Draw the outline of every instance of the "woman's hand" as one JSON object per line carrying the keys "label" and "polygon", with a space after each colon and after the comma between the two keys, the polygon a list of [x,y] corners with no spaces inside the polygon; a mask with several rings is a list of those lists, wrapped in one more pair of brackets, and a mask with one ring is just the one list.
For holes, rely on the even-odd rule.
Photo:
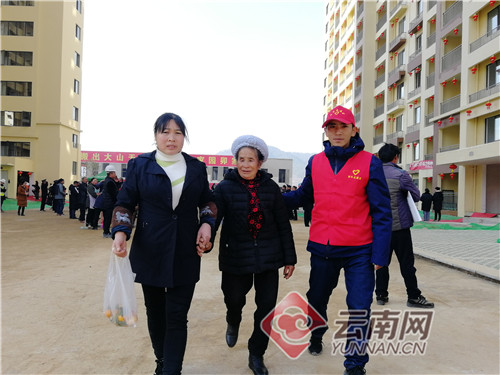
{"label": "woman's hand", "polygon": [[295,267],[296,266],[290,265],[288,265],[284,267],[284,269],[283,274],[285,279],[289,279],[292,275],[294,271]]}
{"label": "woman's hand", "polygon": [[204,252],[209,251],[212,247],[212,243],[210,242],[211,234],[211,227],[208,223],[203,223],[199,229],[197,236],[196,242],[197,248],[197,252],[200,257],[202,256]]}
{"label": "woman's hand", "polygon": [[112,250],[115,255],[119,257],[124,257],[128,254],[127,253],[126,234],[123,232],[116,232],[114,236],[114,238],[112,246]]}

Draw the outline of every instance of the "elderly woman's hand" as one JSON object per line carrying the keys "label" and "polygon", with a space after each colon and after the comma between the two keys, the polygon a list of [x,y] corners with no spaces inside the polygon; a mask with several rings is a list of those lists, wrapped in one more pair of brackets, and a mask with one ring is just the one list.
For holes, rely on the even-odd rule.
{"label": "elderly woman's hand", "polygon": [[197,248],[197,252],[200,257],[202,256],[204,252],[209,251],[212,247],[212,243],[210,242],[211,234],[211,227],[208,223],[203,223],[199,229],[197,236],[196,242]]}
{"label": "elderly woman's hand", "polygon": [[116,232],[114,236],[114,238],[112,246],[112,250],[115,255],[119,257],[124,257],[128,254],[127,253],[126,234],[123,232]]}
{"label": "elderly woman's hand", "polygon": [[292,275],[294,271],[295,267],[296,266],[290,265],[288,265],[284,267],[283,275],[285,279],[289,279]]}

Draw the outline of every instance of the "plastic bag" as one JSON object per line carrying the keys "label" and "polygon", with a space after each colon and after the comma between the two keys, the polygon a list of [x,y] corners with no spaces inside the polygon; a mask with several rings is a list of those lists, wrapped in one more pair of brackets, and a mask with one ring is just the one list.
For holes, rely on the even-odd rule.
{"label": "plastic bag", "polygon": [[128,257],[118,257],[112,251],[111,253],[104,294],[103,312],[113,323],[119,326],[130,327],[136,327],[137,318],[137,303],[134,283],[135,275],[132,271],[130,261]]}

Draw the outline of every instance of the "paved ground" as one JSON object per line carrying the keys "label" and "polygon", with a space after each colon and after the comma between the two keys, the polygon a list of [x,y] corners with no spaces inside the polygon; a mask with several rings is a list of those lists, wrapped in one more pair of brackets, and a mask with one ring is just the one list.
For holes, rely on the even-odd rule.
{"label": "paved ground", "polygon": [[[1,258],[2,306],[2,374],[152,374],[154,367],[154,360],[148,336],[142,295],[138,286],[139,320],[136,328],[123,328],[112,325],[101,313],[104,283],[110,252],[111,240],[102,238],[100,231],[81,230],[77,221],[29,209],[23,218],[12,211],[1,214],[2,253]],[[419,257],[416,262],[419,285],[426,297],[436,303],[429,337],[425,342],[425,353],[413,355],[375,353],[366,367],[369,374],[500,374],[499,320],[499,284]],[[240,333],[240,340],[234,348],[228,349],[224,340],[225,314],[217,265],[217,250],[204,256],[201,277],[190,312],[189,336],[183,374],[248,374],[246,342],[250,334],[254,306],[252,293],[248,297]],[[466,264],[472,271],[483,267],[491,273],[498,272],[498,232],[480,231],[447,231],[421,229],[413,231],[416,251],[449,260],[455,266]],[[305,353],[296,360],[291,360],[272,342],[264,358],[271,374],[343,374],[343,358],[328,342],[323,354],[317,358]],[[298,263],[295,275],[280,285],[280,300],[292,291],[306,295],[310,260],[305,249],[308,233],[301,221],[292,223],[298,255]],[[391,266],[390,303],[384,307],[373,305],[375,315],[387,309],[399,317],[398,328],[402,328],[404,315],[423,311],[406,308],[404,286],[395,260]],[[324,340],[330,342],[339,325],[335,324],[339,311],[345,308],[345,289],[341,280],[329,303],[330,328]]]}

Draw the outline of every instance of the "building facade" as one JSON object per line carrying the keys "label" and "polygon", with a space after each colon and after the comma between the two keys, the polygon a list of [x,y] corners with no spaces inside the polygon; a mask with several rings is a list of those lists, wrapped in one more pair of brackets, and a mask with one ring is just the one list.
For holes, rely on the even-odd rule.
{"label": "building facade", "polygon": [[83,34],[83,5],[81,0],[69,1],[9,1],[1,0],[1,117],[1,177],[8,181],[8,197],[15,197],[17,182],[27,181],[31,184],[46,178],[49,182],[62,177],[68,182],[80,178],[80,130],[82,42]]}
{"label": "building facade", "polygon": [[401,150],[401,166],[409,172],[421,191],[439,186],[445,193],[444,209],[461,216],[476,212],[500,213],[500,1],[453,1],[391,0],[363,1],[331,0],[326,3],[325,80],[324,115],[337,104],[352,109],[367,150],[376,153],[385,142],[397,145]]}

